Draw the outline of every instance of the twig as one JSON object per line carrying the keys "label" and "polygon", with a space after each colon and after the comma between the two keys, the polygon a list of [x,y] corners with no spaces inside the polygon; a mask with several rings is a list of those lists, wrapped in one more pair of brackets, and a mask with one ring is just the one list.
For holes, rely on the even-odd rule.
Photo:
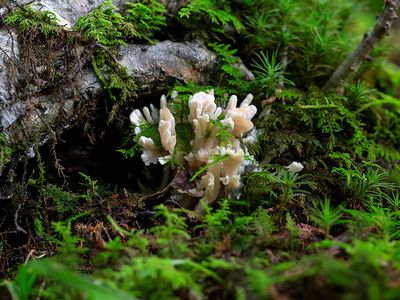
{"label": "twig", "polygon": [[341,82],[351,79],[363,61],[368,58],[371,51],[376,45],[385,35],[389,35],[389,31],[394,20],[397,19],[397,10],[400,5],[400,0],[384,0],[384,8],[375,25],[369,32],[365,34],[363,39],[359,45],[342,63],[335,71],[323,88],[337,88]]}
{"label": "twig", "polygon": [[[279,91],[283,91],[285,86],[284,77],[284,75],[286,71],[288,63],[288,47],[287,43],[285,43],[283,48],[282,57],[282,71],[280,75],[278,86]],[[283,31],[286,32],[288,31],[288,26],[286,22],[283,27]],[[284,105],[286,105],[285,97],[283,96],[281,98],[283,106]]]}
{"label": "twig", "polygon": [[19,211],[21,210],[22,206],[22,205],[23,204],[19,203],[17,208],[15,212],[14,219],[14,224],[17,232],[21,232],[26,235],[28,234],[26,230],[21,227],[18,223],[18,219]]}

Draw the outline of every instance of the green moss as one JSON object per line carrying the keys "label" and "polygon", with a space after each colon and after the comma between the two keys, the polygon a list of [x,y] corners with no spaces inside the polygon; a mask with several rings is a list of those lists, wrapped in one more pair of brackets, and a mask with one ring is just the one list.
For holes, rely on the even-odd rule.
{"label": "green moss", "polygon": [[136,36],[137,33],[133,25],[125,21],[125,19],[118,11],[117,7],[114,6],[112,0],[105,1],[98,7],[85,16],[79,18],[76,24],[76,28],[82,33],[83,38],[89,41],[93,41],[107,47],[124,44],[126,44],[125,40],[129,36]]}
{"label": "green moss", "polygon": [[239,31],[244,27],[241,23],[236,17],[231,14],[231,10],[228,1],[201,0],[193,0],[186,6],[180,9],[179,14],[179,18],[190,18],[194,14],[202,14],[206,16],[210,19],[212,23],[219,25],[223,25],[232,24],[237,31]]}
{"label": "green moss", "polygon": [[126,4],[126,18],[127,22],[132,23],[134,27],[138,33],[138,38],[146,41],[150,43],[155,43],[154,37],[155,33],[161,30],[166,26],[166,9],[164,5],[159,2],[155,0],[141,0],[133,3],[128,1]]}
{"label": "green moss", "polygon": [[220,73],[218,79],[219,85],[225,89],[227,93],[232,94],[238,94],[240,95],[248,93],[250,89],[250,83],[245,79],[245,75],[239,67],[242,61],[236,56],[237,50],[231,49],[231,46],[227,44],[215,43],[209,43],[208,46],[217,54],[220,61]]}
{"label": "green moss", "polygon": [[112,101],[120,103],[124,103],[127,99],[137,97],[136,93],[137,87],[136,83],[132,76],[128,74],[128,70],[117,62],[116,62],[112,52],[99,50],[95,55],[92,61],[92,65],[95,72],[99,80],[103,87],[108,93],[109,97]]}
{"label": "green moss", "polygon": [[12,156],[15,152],[15,151],[11,145],[10,146],[8,139],[4,136],[5,135],[0,133],[0,172],[4,167],[5,165],[9,163],[12,157]]}
{"label": "green moss", "polygon": [[31,35],[36,32],[40,32],[46,38],[55,36],[59,34],[62,29],[57,23],[57,18],[55,14],[49,11],[43,10],[33,10],[31,6],[27,5],[29,6],[18,7],[12,11],[12,13],[5,18],[5,23],[9,25],[14,25],[18,26],[18,30],[22,33],[29,35]]}
{"label": "green moss", "polygon": [[127,69],[123,67],[116,61],[117,51],[117,46],[124,45],[131,39],[141,40],[145,40],[153,43],[154,32],[160,30],[165,24],[165,7],[156,1],[139,1],[134,3],[128,2],[126,12],[122,15],[111,0],[107,0],[94,10],[87,15],[78,20],[76,27],[82,34],[85,40],[90,43],[93,41],[101,45],[96,51],[92,60],[92,66],[99,80],[103,87],[107,92],[111,100],[120,104],[125,102],[127,99],[136,97],[137,86],[134,79],[128,73]]}

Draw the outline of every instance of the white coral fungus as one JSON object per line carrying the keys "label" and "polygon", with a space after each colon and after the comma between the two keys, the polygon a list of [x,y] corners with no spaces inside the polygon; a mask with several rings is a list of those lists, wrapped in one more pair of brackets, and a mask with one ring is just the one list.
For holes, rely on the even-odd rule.
{"label": "white coral fungus", "polygon": [[145,165],[155,164],[158,162],[164,164],[171,159],[171,155],[166,154],[164,150],[172,154],[176,144],[175,120],[167,105],[166,97],[163,95],[160,100],[160,110],[158,111],[153,104],[150,104],[150,110],[147,106],[143,108],[143,114],[139,109],[135,109],[129,116],[131,123],[135,125],[135,134],[140,135],[141,131],[140,126],[146,123],[153,125],[158,125],[158,130],[160,135],[160,139],[163,149],[159,149],[151,138],[142,136],[139,139],[138,144],[143,147],[143,153],[141,157]]}
{"label": "white coral fungus", "polygon": [[130,122],[136,126],[139,126],[144,123],[148,123],[153,124],[157,123],[159,119],[159,114],[153,104],[150,104],[150,110],[148,107],[144,107],[143,110],[143,115],[142,113],[139,109],[135,109],[130,115]]}
{"label": "white coral fungus", "polygon": [[159,131],[163,148],[171,154],[173,153],[176,143],[175,120],[172,114],[167,106],[167,101],[164,95],[161,97],[160,104],[161,107],[160,112]]}
{"label": "white coral fungus", "polygon": [[304,166],[301,163],[293,161],[290,165],[285,167],[289,172],[293,173],[297,173],[303,170]]}
{"label": "white coral fungus", "polygon": [[222,113],[222,109],[215,104],[214,93],[212,89],[209,93],[200,92],[195,94],[189,98],[189,105],[190,113],[188,118],[190,123],[193,123],[194,120],[198,120],[204,118],[209,118],[215,120]]}
{"label": "white coral fungus", "polygon": [[158,159],[160,156],[160,150],[157,148],[152,139],[147,137],[141,136],[138,142],[141,147],[142,145],[143,151],[141,157],[146,166],[157,163]]}
{"label": "white coral fungus", "polygon": [[233,131],[233,135],[237,137],[241,137],[244,133],[249,131],[253,128],[253,124],[251,120],[254,116],[256,114],[257,110],[255,106],[250,104],[253,98],[252,94],[249,94],[242,102],[238,108],[237,106],[237,98],[235,95],[231,96],[227,107],[225,112],[226,118],[232,118],[234,125]]}
{"label": "white coral fungus", "polygon": [[[206,167],[206,171],[196,181],[197,191],[191,195],[203,196],[205,201],[209,203],[217,199],[220,193],[227,192],[240,187],[240,175],[244,168],[245,152],[239,140],[242,136],[253,129],[252,119],[258,110],[251,103],[253,97],[250,93],[238,107],[238,98],[232,95],[225,110],[216,105],[213,89],[207,93],[199,92],[190,97],[188,102],[189,110],[188,121],[194,132],[193,138],[190,144],[192,150],[188,153],[180,153],[181,162],[187,165],[188,172],[193,175],[201,168]],[[145,122],[156,125],[157,121],[161,141],[162,149],[156,147],[153,140],[142,136],[139,140],[139,144],[143,147],[142,159],[146,165],[159,162],[163,164],[169,160],[174,153],[177,141],[174,116],[168,108],[166,98],[162,95],[159,112],[152,106],[143,108],[143,113],[137,109],[131,113],[130,120],[134,125],[139,126]],[[226,130],[225,136],[228,140],[222,140],[220,136],[221,130]],[[249,140],[254,142],[255,130]],[[215,126],[215,122],[220,122],[220,126]]]}

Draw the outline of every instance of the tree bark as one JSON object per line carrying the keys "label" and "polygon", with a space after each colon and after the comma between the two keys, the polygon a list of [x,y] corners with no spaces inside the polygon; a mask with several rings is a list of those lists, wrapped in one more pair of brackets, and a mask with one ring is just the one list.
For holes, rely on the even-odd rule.
{"label": "tree bark", "polygon": [[[47,95],[47,91],[27,92],[27,87],[21,86],[16,73],[19,61],[17,43],[14,34],[4,39],[7,35],[6,31],[0,29],[0,46],[2,50],[0,54],[0,64],[3,71],[0,75],[0,118],[1,132],[8,137],[13,144],[30,144],[32,139],[42,141],[46,140],[47,133],[49,128],[58,127],[67,128],[73,125],[87,109],[96,104],[96,97],[102,90],[95,75],[90,68],[83,65],[65,81],[60,88]],[[192,81],[198,83],[208,83],[217,62],[216,56],[203,45],[196,42],[179,43],[168,41],[164,41],[152,46],[131,44],[120,49],[120,64],[127,67],[128,71],[137,83],[138,87],[137,93],[142,95],[169,85],[178,79],[185,82]],[[12,43],[15,48],[11,47]]]}

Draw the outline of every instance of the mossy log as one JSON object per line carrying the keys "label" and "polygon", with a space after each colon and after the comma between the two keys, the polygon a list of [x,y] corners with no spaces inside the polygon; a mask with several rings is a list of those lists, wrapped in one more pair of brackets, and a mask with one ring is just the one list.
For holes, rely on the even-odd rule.
{"label": "mossy log", "polygon": [[[90,45],[76,43],[72,45],[67,41],[69,32],[63,29],[61,36],[54,40],[48,39],[34,42],[29,36],[18,34],[15,29],[8,26],[1,22],[0,33],[0,134],[6,138],[11,147],[15,146],[27,155],[32,152],[33,147],[47,141],[51,132],[59,133],[80,123],[92,112],[96,110],[96,106],[105,104],[99,98],[105,96],[90,63],[93,51]],[[210,51],[200,42],[179,42],[163,41],[152,45],[130,44],[121,47],[115,59],[126,68],[137,84],[138,97],[156,90],[164,89],[178,79],[186,82],[209,83],[210,77],[218,63],[216,55]],[[95,8],[101,1],[86,0],[88,1],[67,0],[69,1],[52,1],[45,4],[46,9],[50,8],[73,26],[79,16],[86,14],[89,10]],[[131,98],[124,104],[130,107],[135,99]],[[24,1],[10,1],[16,5],[21,5]],[[57,72],[52,71],[55,61],[57,65]],[[0,166],[1,175],[4,166]],[[55,73],[58,77],[54,78]]]}

